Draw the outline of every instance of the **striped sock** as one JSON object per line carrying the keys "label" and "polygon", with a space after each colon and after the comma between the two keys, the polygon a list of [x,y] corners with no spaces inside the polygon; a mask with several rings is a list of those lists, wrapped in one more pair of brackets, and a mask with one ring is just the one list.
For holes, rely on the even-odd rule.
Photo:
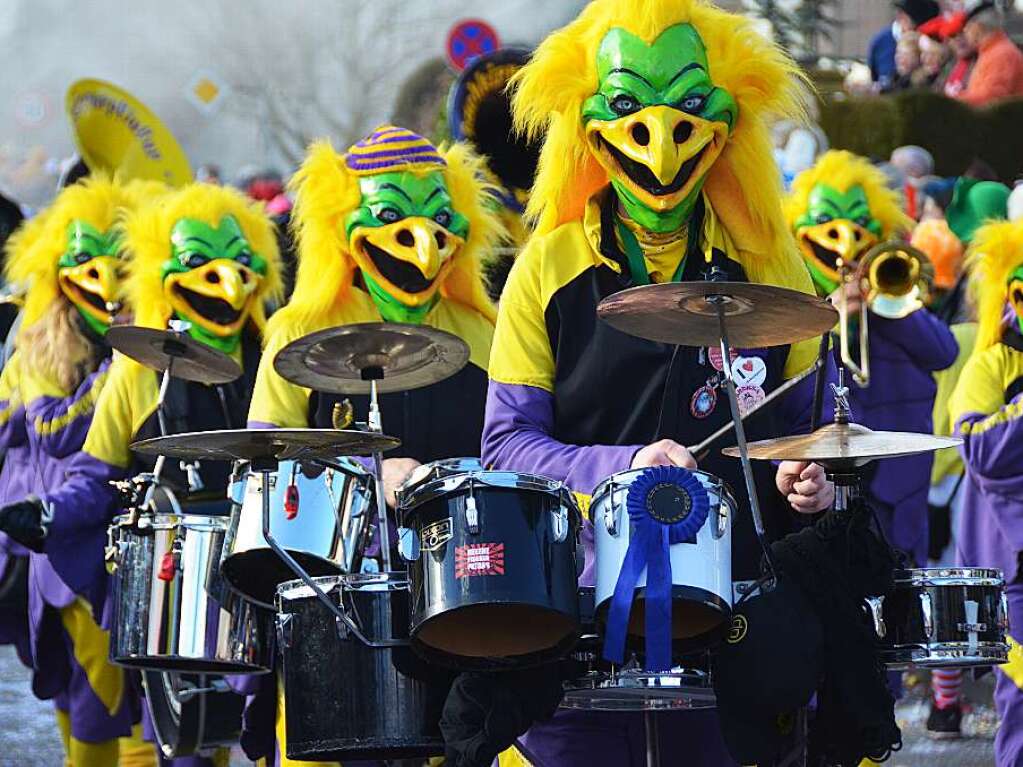
{"label": "striped sock", "polygon": [[962,679],[962,669],[934,669],[932,673],[932,686],[934,705],[942,710],[959,705],[960,691]]}

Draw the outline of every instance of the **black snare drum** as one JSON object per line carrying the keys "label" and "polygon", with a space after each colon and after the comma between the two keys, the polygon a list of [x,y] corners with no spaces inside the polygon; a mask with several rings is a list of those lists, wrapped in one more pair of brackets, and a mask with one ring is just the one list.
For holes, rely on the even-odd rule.
{"label": "black snare drum", "polygon": [[[279,646],[284,689],[288,759],[304,761],[343,761],[365,759],[410,759],[444,754],[444,746],[438,723],[451,681],[449,674],[428,668],[408,647],[371,648],[339,627],[336,619],[301,580],[281,584],[277,590]],[[374,640],[399,639],[408,636],[408,595],[406,581],[392,573],[318,577],[314,580],[334,600],[343,605],[365,636]]]}
{"label": "black snare drum", "polygon": [[902,570],[895,572],[895,589],[890,596],[868,601],[880,641],[882,657],[888,667],[897,669],[915,666],[939,668],[981,666],[1006,663],[1008,654],[1007,634],[1008,618],[1002,573],[996,569],[966,568],[922,568]]}
{"label": "black snare drum", "polygon": [[398,491],[399,513],[402,520],[401,551],[408,563],[411,597],[411,631],[414,648],[429,660],[464,669],[516,667],[540,663],[564,655],[580,635],[577,589],[577,543],[581,517],[571,493],[561,484],[542,477],[512,472],[475,470],[450,472],[428,464]]}

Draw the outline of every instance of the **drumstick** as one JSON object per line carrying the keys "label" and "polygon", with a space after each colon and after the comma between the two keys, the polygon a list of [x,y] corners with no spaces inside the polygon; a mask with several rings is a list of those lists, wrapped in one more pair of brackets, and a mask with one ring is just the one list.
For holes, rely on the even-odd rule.
{"label": "drumstick", "polygon": [[[741,417],[744,422],[750,417],[804,380],[818,371],[824,365],[822,360],[819,356],[810,368],[787,381],[768,395],[757,405]],[[732,432],[734,427],[733,423],[729,422],[696,445],[688,446],[687,449],[697,461],[706,456],[713,444]]]}

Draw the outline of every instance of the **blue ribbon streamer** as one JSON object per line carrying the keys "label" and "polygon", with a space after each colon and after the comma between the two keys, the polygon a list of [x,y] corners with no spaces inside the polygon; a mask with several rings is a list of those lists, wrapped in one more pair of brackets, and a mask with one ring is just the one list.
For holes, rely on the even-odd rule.
{"label": "blue ribbon streamer", "polygon": [[[647,572],[645,602],[645,670],[654,672],[671,670],[672,662],[672,575],[669,549],[671,545],[695,541],[709,514],[709,495],[699,480],[691,471],[678,467],[654,467],[643,471],[629,487],[626,503],[630,527],[630,540],[610,605],[605,633],[604,658],[613,663],[623,664],[628,626],[636,585],[645,568]],[[649,505],[654,493],[671,484],[689,496],[690,512],[678,522],[663,522],[652,515]]]}

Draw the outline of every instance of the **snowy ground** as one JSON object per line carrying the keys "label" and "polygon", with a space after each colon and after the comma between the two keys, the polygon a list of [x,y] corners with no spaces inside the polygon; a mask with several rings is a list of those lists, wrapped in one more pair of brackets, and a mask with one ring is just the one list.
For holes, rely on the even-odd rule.
{"label": "snowy ground", "polygon": [[[992,684],[990,674],[984,680],[967,684],[967,691],[973,710],[964,720],[965,738],[957,741],[932,741],[924,732],[927,713],[923,683],[911,689],[898,708],[899,723],[903,730],[904,747],[889,763],[894,767],[990,767],[993,763],[993,740],[996,723],[990,703]],[[36,700],[30,693],[28,672],[18,661],[12,648],[3,645],[0,649],[0,767],[62,767],[62,754],[50,704]],[[241,767],[250,763],[236,752],[232,767]]]}

